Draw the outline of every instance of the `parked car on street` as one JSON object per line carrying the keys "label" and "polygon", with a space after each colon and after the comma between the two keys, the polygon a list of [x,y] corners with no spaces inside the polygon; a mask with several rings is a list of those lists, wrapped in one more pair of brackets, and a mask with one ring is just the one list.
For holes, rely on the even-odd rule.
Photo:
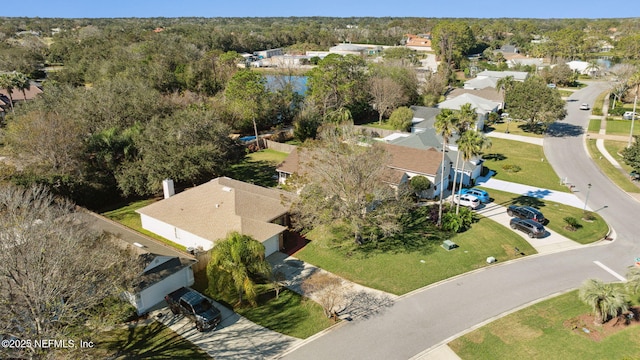
{"label": "parked car on street", "polygon": [[589,104],[585,103],[582,103],[579,108],[581,110],[589,110],[590,108]]}
{"label": "parked car on street", "polygon": [[463,188],[457,193],[461,195],[465,194],[472,195],[478,198],[482,203],[486,203],[490,202],[490,198],[488,193],[485,191],[481,189],[475,188]]}
{"label": "parked car on street", "polygon": [[221,313],[206,297],[195,291],[183,287],[165,296],[165,300],[174,314],[183,314],[195,322],[197,330],[201,332],[215,328],[221,322]]}
{"label": "parked car on street", "polygon": [[632,120],[632,119],[635,115],[635,119],[638,119],[638,114],[631,111],[628,111],[623,114],[623,119],[628,120]]}
{"label": "parked car on street", "polygon": [[461,195],[456,194],[454,197],[454,201],[456,204],[460,203],[460,206],[468,207],[474,209],[475,209],[480,206],[481,202],[478,198],[472,195],[465,194]]}
{"label": "parked car on street", "polygon": [[531,238],[540,238],[545,236],[546,232],[544,226],[530,219],[522,219],[515,217],[510,220],[510,227],[515,230],[519,230],[527,234]]}
{"label": "parked car on street", "polygon": [[510,205],[507,210],[508,215],[514,217],[533,220],[539,223],[544,224],[546,220],[543,214],[538,210],[532,207],[528,206],[522,206]]}

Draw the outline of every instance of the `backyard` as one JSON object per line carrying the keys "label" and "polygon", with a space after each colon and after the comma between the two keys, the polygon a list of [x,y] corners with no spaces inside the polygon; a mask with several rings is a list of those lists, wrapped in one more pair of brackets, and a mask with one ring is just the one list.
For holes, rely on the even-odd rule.
{"label": "backyard", "polygon": [[492,146],[489,150],[486,150],[483,156],[485,160],[484,166],[496,173],[495,178],[501,180],[519,183],[546,189],[568,192],[568,188],[560,184],[560,179],[546,159],[542,146],[526,143],[496,138],[491,138]]}
{"label": "backyard", "polygon": [[[449,343],[450,348],[464,360],[479,359],[563,359],[567,360],[598,359],[640,359],[640,323],[636,320],[630,327],[620,323],[614,327],[613,324],[597,327],[593,325],[593,317],[590,313],[590,308],[579,300],[576,291],[572,291],[526,308],[492,322]],[[637,306],[638,296],[634,296],[634,302]]]}

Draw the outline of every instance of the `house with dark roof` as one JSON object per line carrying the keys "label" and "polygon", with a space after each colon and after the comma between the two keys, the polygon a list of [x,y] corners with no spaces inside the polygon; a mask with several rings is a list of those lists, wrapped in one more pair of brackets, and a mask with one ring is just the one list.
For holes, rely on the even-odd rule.
{"label": "house with dark roof", "polygon": [[139,257],[143,270],[139,277],[140,281],[131,289],[124,294],[126,299],[136,308],[139,315],[146,313],[152,308],[164,300],[164,296],[182,287],[187,287],[193,285],[194,281],[194,277],[192,266],[197,260],[172,256],[164,256],[148,253],[143,253]]}
{"label": "house with dark roof", "polygon": [[265,257],[280,250],[283,244],[283,232],[287,229],[289,208],[286,199],[288,198],[285,192],[267,188],[224,177],[220,177],[137,210],[140,215],[143,228],[188,248],[208,250],[215,246],[216,241],[224,238],[232,231],[251,236],[265,246]]}

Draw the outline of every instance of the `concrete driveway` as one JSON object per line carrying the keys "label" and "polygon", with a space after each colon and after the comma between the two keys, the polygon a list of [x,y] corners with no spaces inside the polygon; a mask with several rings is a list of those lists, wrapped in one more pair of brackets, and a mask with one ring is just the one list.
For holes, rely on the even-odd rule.
{"label": "concrete driveway", "polygon": [[278,356],[290,348],[298,345],[303,340],[281,334],[258,325],[235,313],[216,302],[211,302],[221,311],[222,321],[215,330],[204,332],[198,332],[195,328],[195,324],[189,319],[181,315],[174,315],[168,307],[164,307],[151,313],[150,316],[168,327],[179,335],[196,345],[216,359],[270,359]]}

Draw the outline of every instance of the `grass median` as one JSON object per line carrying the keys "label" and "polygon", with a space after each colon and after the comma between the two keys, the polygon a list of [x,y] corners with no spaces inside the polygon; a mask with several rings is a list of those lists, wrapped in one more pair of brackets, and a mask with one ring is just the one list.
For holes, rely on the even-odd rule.
{"label": "grass median", "polygon": [[[594,216],[594,220],[589,221],[583,220],[584,213],[583,209],[576,208],[571,206],[550,201],[501,191],[497,190],[484,188],[494,200],[495,203],[506,207],[513,204],[520,205],[533,206],[541,211],[549,222],[545,226],[551,230],[574,241],[583,244],[588,244],[603,239],[608,231],[608,226],[604,220],[596,213],[590,213]],[[578,220],[580,227],[574,231],[566,229],[566,224],[564,220],[567,217],[572,217]]]}

